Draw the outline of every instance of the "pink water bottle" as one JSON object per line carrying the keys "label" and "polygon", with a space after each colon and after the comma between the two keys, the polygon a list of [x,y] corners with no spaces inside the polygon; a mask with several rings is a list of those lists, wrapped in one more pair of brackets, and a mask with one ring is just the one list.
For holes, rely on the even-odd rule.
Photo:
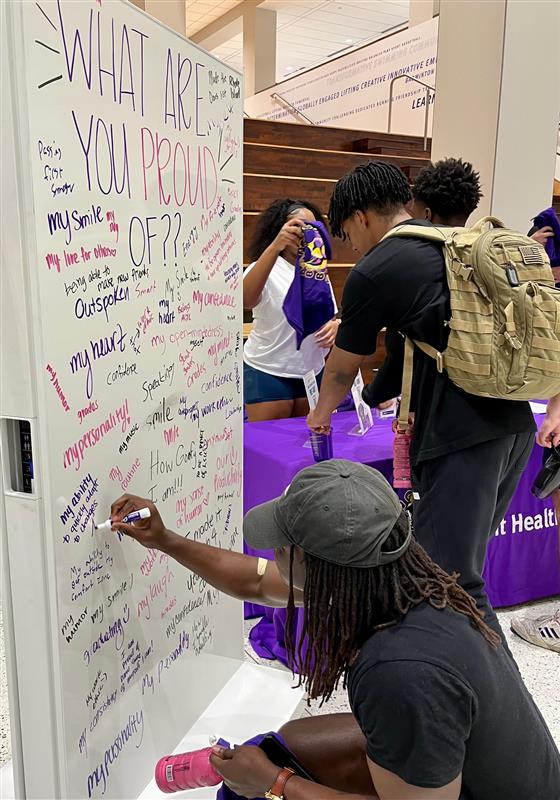
{"label": "pink water bottle", "polygon": [[311,430],[310,436],[312,451],[314,459],[317,462],[332,459],[333,457],[332,431],[327,434],[322,434],[312,431]]}
{"label": "pink water bottle", "polygon": [[395,435],[393,445],[393,488],[410,489],[412,485],[411,480],[410,447],[412,436],[411,429],[405,430],[399,430],[398,426],[395,426]]}
{"label": "pink water bottle", "polygon": [[203,749],[180,754],[165,756],[158,761],[155,768],[155,780],[161,792],[170,793],[190,789],[220,785],[223,779],[213,768],[209,759],[213,749],[211,746]]}

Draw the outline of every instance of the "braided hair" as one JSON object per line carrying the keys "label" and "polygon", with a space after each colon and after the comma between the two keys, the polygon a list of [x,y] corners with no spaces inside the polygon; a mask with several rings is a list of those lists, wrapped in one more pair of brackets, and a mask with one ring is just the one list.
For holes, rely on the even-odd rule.
{"label": "braided hair", "polygon": [[[414,537],[404,554],[394,562],[374,568],[358,568],[336,565],[305,553],[306,576],[304,590],[304,629],[298,644],[294,640],[293,546],[291,550],[290,586],[286,626],[286,645],[290,661],[300,673],[299,685],[304,685],[311,699],[322,698],[322,703],[329,699],[342,677],[345,688],[348,671],[365,642],[378,630],[394,625],[412,609],[426,601],[435,609],[450,608],[466,616],[489,644],[495,647],[500,641],[499,636],[484,623],[482,612],[477,609],[475,602],[457,583],[458,574],[449,575],[432,561]],[[404,541],[409,532],[410,520],[407,512],[403,510],[383,548],[388,551],[397,549]],[[307,650],[304,654],[304,636],[308,637]]]}
{"label": "braided hair", "polygon": [[389,216],[409,202],[411,198],[411,191],[406,177],[402,171],[394,165],[373,160],[359,165],[340,179],[335,185],[329,207],[328,217],[333,235],[345,239],[341,226],[355,212],[371,209],[384,216]]}
{"label": "braided hair", "polygon": [[259,215],[248,249],[248,256],[251,261],[256,261],[274,240],[287,220],[293,206],[307,208],[314,216],[317,221],[323,221],[323,216],[320,210],[313,204],[307,201],[286,198],[276,200],[265,210]]}
{"label": "braided hair", "polygon": [[445,221],[457,219],[466,220],[477,207],[482,196],[480,189],[480,175],[475,170],[472,164],[461,159],[448,158],[429,165],[422,170],[416,178],[412,188],[412,193],[414,197]]}

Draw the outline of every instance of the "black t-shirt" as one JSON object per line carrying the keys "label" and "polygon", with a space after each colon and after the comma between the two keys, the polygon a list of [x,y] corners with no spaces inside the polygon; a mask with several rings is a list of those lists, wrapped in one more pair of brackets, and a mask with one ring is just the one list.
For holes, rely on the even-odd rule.
{"label": "black t-shirt", "polygon": [[[377,335],[386,326],[387,360],[364,394],[365,401],[374,406],[401,393],[404,340],[399,331],[443,351],[447,345],[448,329],[444,323],[450,319],[450,302],[441,245],[413,238],[392,238],[379,243],[362,258],[349,274],[343,292],[341,321],[335,344],[346,351],[365,356],[375,353]],[[411,409],[416,413],[411,452],[411,464],[417,463],[503,436],[536,430],[529,404],[525,402],[484,398],[463,392],[451,382],[445,373],[438,373],[434,360],[415,347],[412,400]],[[421,221],[408,221],[407,224],[430,225]]]}
{"label": "black t-shirt", "polygon": [[461,800],[558,800],[560,796],[560,754],[540,713],[523,683],[514,661],[501,646],[491,647],[466,616],[449,609],[437,610],[425,602],[411,611],[393,627],[380,630],[366,642],[350,672],[348,686],[351,709],[366,738],[368,755],[375,763],[393,773],[409,784],[426,788],[439,788],[451,782],[462,772]]}

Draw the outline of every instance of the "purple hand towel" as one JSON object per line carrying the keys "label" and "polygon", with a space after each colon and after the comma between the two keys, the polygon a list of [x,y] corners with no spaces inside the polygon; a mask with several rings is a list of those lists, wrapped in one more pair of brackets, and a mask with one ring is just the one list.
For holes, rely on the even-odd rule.
{"label": "purple hand towel", "polygon": [[539,213],[534,220],[534,224],[537,229],[545,227],[551,227],[554,233],[554,236],[548,238],[545,244],[545,249],[549,257],[552,268],[560,266],[560,221],[554,208],[550,207]]}
{"label": "purple hand towel", "polygon": [[317,331],[334,316],[335,309],[327,269],[327,261],[331,256],[331,245],[327,229],[323,223],[316,221],[304,225],[302,229],[302,240],[297,256],[294,277],[283,304],[283,311],[289,323],[296,332],[297,349],[299,350],[304,338]]}

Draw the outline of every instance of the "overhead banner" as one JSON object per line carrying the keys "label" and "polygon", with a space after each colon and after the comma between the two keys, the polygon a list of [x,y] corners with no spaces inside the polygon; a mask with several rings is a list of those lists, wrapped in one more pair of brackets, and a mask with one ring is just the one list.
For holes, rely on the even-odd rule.
{"label": "overhead banner", "polygon": [[[299,121],[285,103],[271,96],[277,93],[317,125],[377,131],[387,131],[391,80],[396,76],[405,76],[394,84],[394,93],[391,132],[420,136],[424,131],[426,100],[426,87],[407,79],[413,77],[434,88],[437,56],[438,17],[427,22],[385,38],[281,83],[244,100],[246,113],[253,118],[287,122]],[[431,134],[433,93],[430,93],[429,130]]]}

